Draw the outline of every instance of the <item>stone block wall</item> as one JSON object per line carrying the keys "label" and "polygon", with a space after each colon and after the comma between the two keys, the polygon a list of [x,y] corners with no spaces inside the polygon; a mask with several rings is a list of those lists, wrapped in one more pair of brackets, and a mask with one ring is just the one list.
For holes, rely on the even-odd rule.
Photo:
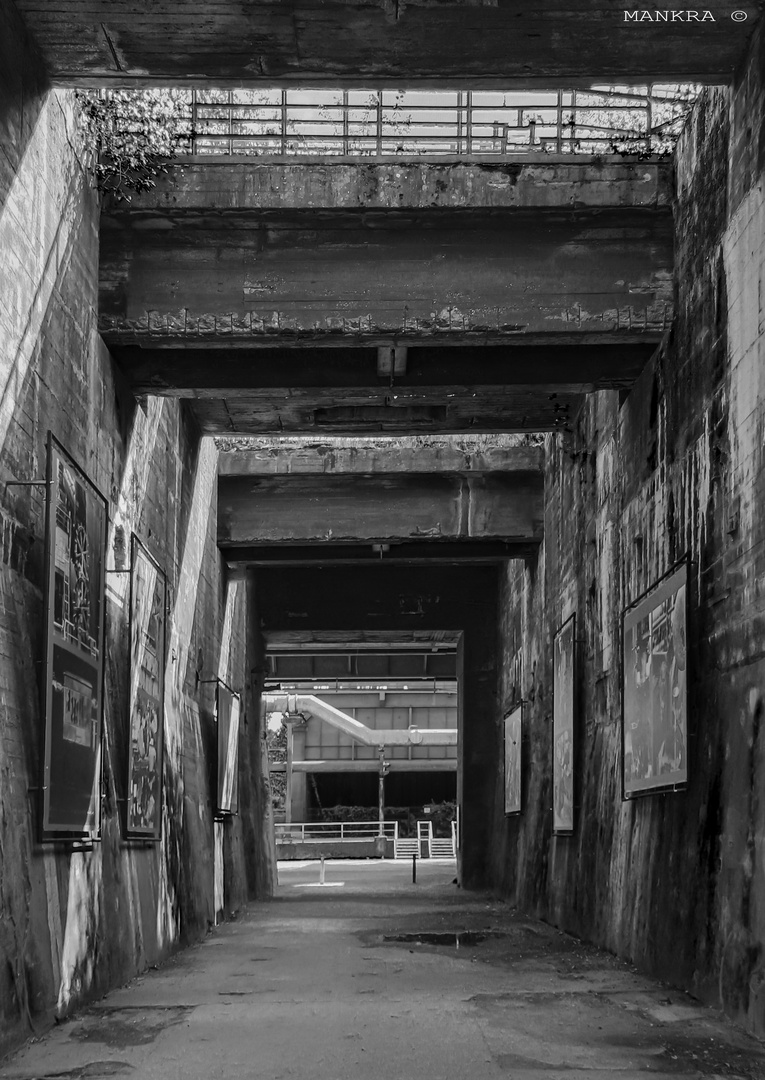
{"label": "stone block wall", "polygon": [[[220,675],[235,688],[245,688],[245,582],[227,580],[216,544],[217,452],[211,441],[201,439],[179,402],[148,398],[137,404],[125,389],[97,332],[99,198],[91,188],[79,141],[72,94],[48,90],[38,62],[11,5],[0,2],[0,475],[0,1052],[35,1029],[165,957],[181,943],[195,938],[249,897],[243,834],[258,835],[260,806],[242,800],[247,817],[213,823],[215,746],[214,679]],[[6,485],[45,477],[47,432],[51,430],[109,500],[106,605],[105,721],[102,841],[85,850],[39,842],[38,821],[43,630],[45,487]],[[167,571],[169,602],[167,643],[165,801],[161,843],[126,843],[122,827],[128,748],[128,575],[130,532],[136,533]],[[252,757],[259,758],[260,717],[250,709],[240,747],[241,789],[247,790]]]}
{"label": "stone block wall", "polygon": [[[765,1034],[765,735],[765,358],[763,344],[765,257],[765,97],[762,33],[733,88],[706,90],[677,149],[675,179],[677,317],[671,334],[625,400],[608,391],[589,397],[572,431],[547,438],[545,538],[536,561],[510,564],[503,584],[501,697],[505,711],[522,699],[526,702],[523,814],[505,819],[498,776],[492,874],[495,887],[521,906],[721,1006],[760,1035]],[[686,791],[621,801],[621,622],[623,610],[684,555],[689,555],[689,783]],[[573,836],[552,835],[552,641],[557,628],[577,612],[576,826]]]}

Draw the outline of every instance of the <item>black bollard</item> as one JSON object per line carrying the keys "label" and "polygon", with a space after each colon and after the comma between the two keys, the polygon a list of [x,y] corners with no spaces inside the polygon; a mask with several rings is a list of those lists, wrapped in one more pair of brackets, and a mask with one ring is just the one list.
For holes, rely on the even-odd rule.
{"label": "black bollard", "polygon": [[417,857],[416,853],[413,853],[412,874],[412,883],[415,884],[417,883]]}

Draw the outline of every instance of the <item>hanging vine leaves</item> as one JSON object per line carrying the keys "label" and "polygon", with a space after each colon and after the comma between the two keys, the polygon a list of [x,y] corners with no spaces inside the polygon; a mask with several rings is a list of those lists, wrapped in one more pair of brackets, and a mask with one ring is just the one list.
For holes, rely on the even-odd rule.
{"label": "hanging vine leaves", "polygon": [[191,138],[191,108],[189,92],[166,89],[136,90],[114,90],[98,93],[77,93],[86,139],[93,153],[95,182],[98,190],[120,201],[130,201],[133,194],[147,191],[154,187],[158,176],[169,171],[178,152],[188,146]]}

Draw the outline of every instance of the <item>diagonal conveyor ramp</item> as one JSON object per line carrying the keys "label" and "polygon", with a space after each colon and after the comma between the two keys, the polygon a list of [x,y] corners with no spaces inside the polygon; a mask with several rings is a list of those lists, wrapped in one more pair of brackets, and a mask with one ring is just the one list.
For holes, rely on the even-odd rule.
{"label": "diagonal conveyor ramp", "polygon": [[372,729],[314,695],[264,694],[263,699],[267,712],[280,712],[289,716],[301,716],[306,719],[315,716],[348,735],[356,741],[368,746],[378,747],[384,746],[436,745],[441,746],[457,744],[457,730],[453,728],[438,728],[422,729],[413,727],[406,729]]}

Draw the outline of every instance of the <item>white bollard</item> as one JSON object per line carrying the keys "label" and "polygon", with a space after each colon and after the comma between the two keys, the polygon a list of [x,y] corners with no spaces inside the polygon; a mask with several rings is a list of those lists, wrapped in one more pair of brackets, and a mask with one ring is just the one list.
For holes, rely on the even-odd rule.
{"label": "white bollard", "polygon": [[320,870],[319,885],[325,885],[325,861],[324,856],[321,856],[320,865]]}

